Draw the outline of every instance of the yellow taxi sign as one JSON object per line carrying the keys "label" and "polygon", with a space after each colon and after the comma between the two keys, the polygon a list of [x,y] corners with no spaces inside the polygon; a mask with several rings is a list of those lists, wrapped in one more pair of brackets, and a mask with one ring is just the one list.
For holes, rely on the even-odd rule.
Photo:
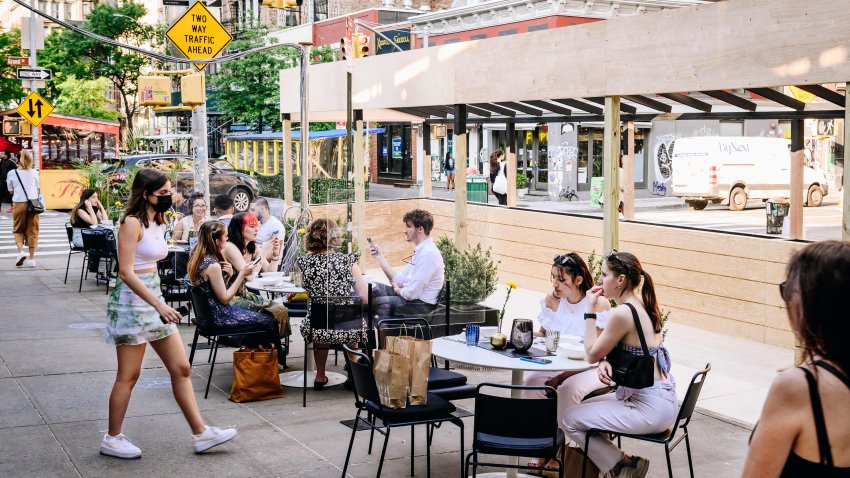
{"label": "yellow taxi sign", "polygon": [[54,109],[54,107],[36,92],[31,92],[21,103],[15,110],[24,118],[35,126],[39,126],[42,122]]}
{"label": "yellow taxi sign", "polygon": [[[168,39],[189,59],[209,59],[214,57],[225,48],[232,39],[231,35],[212,14],[203,0],[198,0],[165,32]],[[195,63],[195,67],[199,70],[203,70],[207,65]]]}

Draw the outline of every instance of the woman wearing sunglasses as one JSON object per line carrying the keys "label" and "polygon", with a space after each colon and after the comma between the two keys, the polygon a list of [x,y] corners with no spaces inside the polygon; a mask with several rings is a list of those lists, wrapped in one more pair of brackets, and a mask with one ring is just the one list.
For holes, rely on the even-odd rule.
{"label": "woman wearing sunglasses", "polygon": [[753,433],[743,477],[850,477],[850,368],[850,348],[846,345],[850,332],[850,323],[847,319],[845,297],[850,288],[850,241],[823,241],[806,246],[794,255],[787,267],[786,280],[780,284],[780,293],[785,304],[792,330],[803,349],[804,365],[781,372],[774,381],[766,399],[759,422]]}

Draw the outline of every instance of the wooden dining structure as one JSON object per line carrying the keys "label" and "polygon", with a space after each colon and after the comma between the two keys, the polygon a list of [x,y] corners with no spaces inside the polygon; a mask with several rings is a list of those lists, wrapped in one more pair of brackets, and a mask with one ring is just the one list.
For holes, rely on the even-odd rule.
{"label": "wooden dining structure", "polygon": [[[479,242],[490,246],[499,262],[501,280],[512,279],[531,289],[547,289],[548,265],[554,250],[604,253],[614,248],[634,252],[654,274],[663,306],[671,311],[675,321],[772,344],[794,346],[778,289],[789,255],[803,244],[803,119],[808,118],[844,118],[844,145],[850,143],[846,96],[833,87],[850,79],[850,39],[845,30],[850,14],[843,1],[776,2],[769,0],[734,0],[561,28],[459,43],[359,59],[353,62],[353,103],[357,142],[367,122],[408,121],[423,123],[423,162],[430,164],[429,124],[454,124],[456,161],[455,203],[430,198],[430,174],[424,177],[422,198],[373,207],[363,199],[363,155],[353,156],[356,186],[355,237],[363,251],[367,233],[376,238],[395,230],[402,214],[387,215],[418,207],[430,210],[438,218],[433,235],[451,234],[460,248]],[[618,167],[622,127],[630,137],[634,123],[664,117],[683,119],[710,118],[773,118],[791,121],[791,151],[790,240],[634,222],[631,184],[626,183],[625,222],[618,220]],[[473,123],[506,122],[509,133],[517,123],[545,121],[604,121],[604,204],[603,219],[515,209],[515,183],[508,180],[508,208],[466,204],[466,126]],[[346,114],[346,62],[310,65],[309,98],[310,121],[342,121]],[[298,97],[286,93],[298,90],[297,69],[280,71],[281,109],[285,132],[298,117]],[[850,190],[843,188],[843,239],[850,239]],[[806,104],[782,91],[792,85],[819,98]],[[516,175],[515,145],[508,144],[508,177]],[[632,159],[626,156],[624,177],[631,178]]]}

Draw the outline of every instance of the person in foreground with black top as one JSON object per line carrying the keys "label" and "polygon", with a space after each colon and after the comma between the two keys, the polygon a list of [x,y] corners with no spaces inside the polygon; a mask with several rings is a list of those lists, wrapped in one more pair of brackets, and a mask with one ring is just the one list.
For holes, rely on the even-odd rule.
{"label": "person in foreground with black top", "polygon": [[808,245],[796,253],[787,266],[786,278],[779,286],[779,292],[786,306],[791,328],[803,349],[804,365],[787,369],[776,377],[765,401],[760,419],[752,435],[749,452],[742,477],[850,477],[850,357],[847,341],[850,336],[850,322],[847,318],[845,297],[850,288],[850,241],[824,241]]}

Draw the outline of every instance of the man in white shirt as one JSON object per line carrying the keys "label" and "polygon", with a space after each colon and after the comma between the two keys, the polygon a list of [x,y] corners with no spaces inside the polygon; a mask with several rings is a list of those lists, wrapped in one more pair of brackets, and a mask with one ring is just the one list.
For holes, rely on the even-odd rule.
{"label": "man in white shirt", "polygon": [[282,240],[285,236],[285,228],[281,222],[275,217],[270,214],[270,209],[269,204],[266,198],[260,197],[252,204],[252,211],[257,218],[260,224],[259,232],[255,241],[257,245],[261,245],[277,236]]}
{"label": "man in white shirt", "polygon": [[441,253],[429,236],[434,224],[432,215],[428,211],[416,209],[405,214],[403,221],[405,225],[404,232],[407,241],[415,245],[414,252],[408,263],[400,272],[396,272],[388,263],[382,254],[379,246],[371,244],[372,255],[379,263],[386,276],[391,282],[390,286],[380,284],[373,288],[376,297],[374,302],[379,316],[384,317],[392,316],[405,317],[426,315],[435,308],[440,298],[440,293],[445,281],[445,267]]}

